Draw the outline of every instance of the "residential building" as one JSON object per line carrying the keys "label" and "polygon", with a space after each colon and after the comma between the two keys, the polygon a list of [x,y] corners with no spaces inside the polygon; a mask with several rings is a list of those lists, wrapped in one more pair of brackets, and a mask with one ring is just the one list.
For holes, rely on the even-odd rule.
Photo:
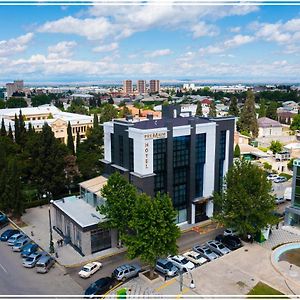
{"label": "residential building", "polygon": [[123,85],[123,93],[126,95],[132,94],[133,91],[132,86],[132,80],[124,80]]}
{"label": "residential building", "polygon": [[257,120],[259,129],[258,137],[272,137],[281,136],[282,134],[282,126],[279,122],[272,119],[266,117],[262,117]]}
{"label": "residential building", "polygon": [[107,175],[117,170],[126,177],[140,192],[144,192],[153,197],[157,192],[168,193],[171,197],[175,208],[178,212],[177,223],[193,223],[201,221],[213,216],[213,205],[212,196],[214,191],[222,188],[223,177],[232,163],[233,159],[233,144],[235,119],[231,117],[223,118],[181,117],[180,106],[169,105],[162,108],[162,118],[136,118],[118,119],[104,123],[104,157],[103,162]]}
{"label": "residential building", "polygon": [[150,93],[159,93],[160,91],[160,81],[158,80],[150,80]]}
{"label": "residential building", "polygon": [[24,84],[23,80],[17,80],[12,83],[7,83],[6,86],[6,95],[7,99],[11,98],[14,93],[18,92],[22,92],[24,88]]}
{"label": "residential building", "polygon": [[99,227],[99,222],[103,222],[105,218],[96,209],[97,206],[103,204],[105,200],[101,196],[100,190],[107,183],[107,178],[100,176],[97,177],[79,184],[80,188],[80,196],[71,196],[59,200],[53,201],[51,208],[52,214],[52,222],[54,229],[80,253],[83,255],[87,255],[113,247],[116,247],[118,240],[117,231]]}
{"label": "residential building", "polygon": [[16,108],[6,109],[0,109],[0,122],[3,118],[7,131],[10,124],[14,132],[14,121],[15,115],[19,116],[20,110],[24,118],[26,128],[31,123],[34,128],[36,132],[42,131],[42,128],[45,122],[51,127],[55,137],[64,143],[67,143],[67,131],[68,121],[71,125],[74,142],[76,142],[77,132],[79,132],[81,140],[86,139],[86,134],[87,130],[93,126],[93,117],[85,115],[71,113],[67,112],[63,112],[56,107],[51,105],[45,105],[37,107]]}
{"label": "residential building", "polygon": [[295,159],[293,162],[293,171],[292,192],[292,196],[291,205],[285,208],[285,224],[288,225],[295,226],[299,226],[300,224],[300,159]]}
{"label": "residential building", "polygon": [[139,94],[143,94],[146,93],[146,81],[144,80],[138,80],[137,83],[137,91]]}

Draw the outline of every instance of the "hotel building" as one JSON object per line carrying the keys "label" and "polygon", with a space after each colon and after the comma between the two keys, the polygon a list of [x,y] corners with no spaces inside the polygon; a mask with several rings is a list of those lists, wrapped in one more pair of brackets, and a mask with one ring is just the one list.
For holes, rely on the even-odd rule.
{"label": "hotel building", "polygon": [[197,223],[213,216],[213,203],[212,198],[213,192],[222,188],[223,177],[233,161],[233,148],[235,119],[230,117],[224,118],[205,118],[186,116],[181,115],[180,107],[170,105],[163,107],[162,118],[154,119],[151,115],[143,119],[117,119],[103,124],[104,130],[104,159],[105,173],[110,174],[117,170],[139,189],[138,190],[152,196],[159,192],[169,194],[172,199],[174,207],[178,212],[177,223]]}

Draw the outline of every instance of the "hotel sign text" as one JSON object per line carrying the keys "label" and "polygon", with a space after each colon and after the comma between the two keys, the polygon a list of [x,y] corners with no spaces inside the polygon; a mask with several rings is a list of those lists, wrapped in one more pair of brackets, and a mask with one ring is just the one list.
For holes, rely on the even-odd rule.
{"label": "hotel sign text", "polygon": [[157,133],[153,133],[145,134],[144,137],[146,139],[153,139],[166,138],[166,132],[155,132]]}

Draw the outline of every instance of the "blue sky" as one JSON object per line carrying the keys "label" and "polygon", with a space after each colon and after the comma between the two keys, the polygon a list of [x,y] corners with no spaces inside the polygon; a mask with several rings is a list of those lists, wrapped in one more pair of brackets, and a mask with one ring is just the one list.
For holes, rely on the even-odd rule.
{"label": "blue sky", "polygon": [[127,6],[1,6],[0,31],[0,82],[21,78],[28,82],[105,82],[126,79],[144,79],[157,78],[163,80],[189,79],[204,82],[299,82],[300,66],[299,56],[300,50],[300,6],[255,6],[251,5],[231,6],[181,6],[167,5]]}

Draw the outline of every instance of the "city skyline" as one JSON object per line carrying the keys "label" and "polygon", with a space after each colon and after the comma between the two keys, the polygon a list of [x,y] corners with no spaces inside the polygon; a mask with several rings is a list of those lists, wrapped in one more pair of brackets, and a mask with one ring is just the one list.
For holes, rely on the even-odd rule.
{"label": "city skyline", "polygon": [[252,5],[230,6],[178,6],[168,4],[160,6],[150,5],[134,6],[3,6],[0,27],[9,29],[0,33],[0,83],[20,78],[28,82],[86,82],[119,82],[126,79],[138,79],[149,80],[155,78],[165,81],[178,82],[186,80],[216,83],[224,82],[233,83],[261,82],[290,83],[299,82],[298,76],[300,69],[299,59],[300,39],[300,12],[298,6],[256,6]]}

